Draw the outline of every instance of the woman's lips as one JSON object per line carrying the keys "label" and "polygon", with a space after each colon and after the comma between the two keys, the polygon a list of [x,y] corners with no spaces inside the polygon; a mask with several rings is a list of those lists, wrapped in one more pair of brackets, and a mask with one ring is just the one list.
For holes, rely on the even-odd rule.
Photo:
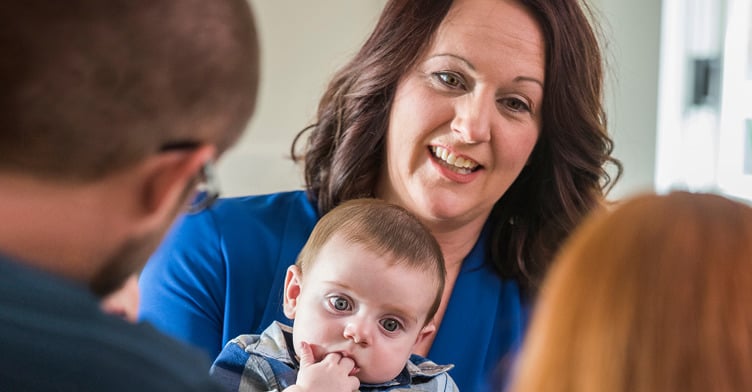
{"label": "woman's lips", "polygon": [[474,180],[482,170],[483,166],[478,164],[473,161],[468,159],[467,161],[472,162],[469,164],[474,169],[463,168],[459,168],[455,165],[451,165],[446,161],[436,155],[432,150],[436,149],[444,155],[442,148],[431,146],[428,152],[429,158],[436,170],[444,177],[456,183],[465,184]]}
{"label": "woman's lips", "polygon": [[435,158],[442,163],[449,169],[455,171],[460,174],[468,174],[478,169],[481,165],[477,162],[469,157],[458,154],[447,148],[442,146],[429,146],[429,149],[434,158]]}

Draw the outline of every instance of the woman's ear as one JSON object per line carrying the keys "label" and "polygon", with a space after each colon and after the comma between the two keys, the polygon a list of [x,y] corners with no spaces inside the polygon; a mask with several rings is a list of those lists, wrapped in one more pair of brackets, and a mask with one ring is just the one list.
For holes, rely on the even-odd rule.
{"label": "woman's ear", "polygon": [[284,288],[284,313],[287,318],[294,319],[295,317],[298,301],[302,288],[302,274],[300,268],[296,265],[292,265],[287,270]]}
{"label": "woman's ear", "polygon": [[203,145],[196,148],[171,150],[162,152],[148,159],[142,169],[140,185],[140,205],[141,223],[145,230],[163,226],[165,222],[171,222],[180,210],[186,208],[190,197],[194,197],[194,190],[203,166],[212,159],[215,153],[215,147],[211,145]]}

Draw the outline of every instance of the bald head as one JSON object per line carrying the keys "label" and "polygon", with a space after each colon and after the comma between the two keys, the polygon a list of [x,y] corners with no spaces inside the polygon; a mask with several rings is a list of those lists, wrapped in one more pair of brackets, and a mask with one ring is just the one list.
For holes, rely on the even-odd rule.
{"label": "bald head", "polygon": [[246,0],[7,0],[0,3],[0,135],[0,172],[17,172],[45,178],[79,181],[95,179],[128,166],[171,145],[215,144],[221,152],[231,145],[244,129],[254,107],[258,80],[258,46],[252,15]]}

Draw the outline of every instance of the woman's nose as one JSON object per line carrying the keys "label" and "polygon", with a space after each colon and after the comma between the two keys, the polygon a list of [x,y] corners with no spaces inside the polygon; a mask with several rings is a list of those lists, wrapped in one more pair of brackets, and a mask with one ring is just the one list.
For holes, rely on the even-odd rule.
{"label": "woman's nose", "polygon": [[346,323],[344,330],[343,335],[345,339],[351,340],[355,343],[361,345],[367,345],[371,343],[371,329],[367,322],[363,320],[352,320]]}
{"label": "woman's nose", "polygon": [[462,142],[469,144],[476,144],[490,141],[492,123],[492,117],[496,109],[496,104],[495,97],[490,97],[484,94],[467,94],[458,99],[455,108],[455,115],[451,123],[451,127],[453,131],[458,133]]}

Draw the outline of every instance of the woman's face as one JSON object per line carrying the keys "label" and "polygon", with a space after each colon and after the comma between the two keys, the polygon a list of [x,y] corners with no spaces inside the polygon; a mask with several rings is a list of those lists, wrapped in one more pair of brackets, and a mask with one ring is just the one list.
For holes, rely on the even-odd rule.
{"label": "woman's face", "polygon": [[517,177],[528,160],[541,130],[541,109],[545,69],[545,50],[542,33],[535,19],[522,5],[512,0],[456,0],[437,32],[432,44],[416,64],[398,83],[388,125],[386,148],[386,166],[382,169],[377,190],[378,196],[407,208],[433,227],[453,227],[473,224],[482,225],[494,205]]}

